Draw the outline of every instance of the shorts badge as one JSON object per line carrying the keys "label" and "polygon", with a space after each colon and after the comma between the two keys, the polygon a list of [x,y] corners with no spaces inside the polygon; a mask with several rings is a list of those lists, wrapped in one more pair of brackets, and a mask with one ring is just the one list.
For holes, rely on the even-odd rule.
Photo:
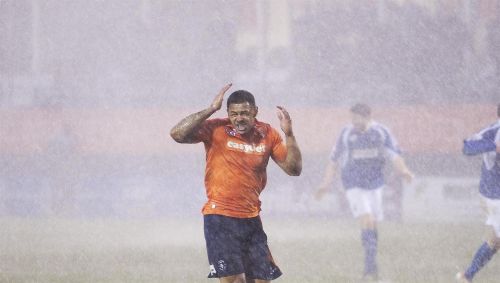
{"label": "shorts badge", "polygon": [[227,265],[224,260],[219,260],[217,263],[218,270],[223,271],[225,271],[227,267]]}

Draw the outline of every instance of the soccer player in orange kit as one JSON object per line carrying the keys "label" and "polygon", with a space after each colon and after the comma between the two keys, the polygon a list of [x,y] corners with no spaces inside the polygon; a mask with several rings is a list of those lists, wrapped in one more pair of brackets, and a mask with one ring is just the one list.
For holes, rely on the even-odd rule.
{"label": "soccer player in orange kit", "polygon": [[256,119],[258,111],[254,97],[250,92],[243,90],[234,91],[227,100],[227,108],[228,118],[220,119],[207,119],[221,108],[224,95],[233,84],[228,84],[222,88],[209,107],[199,112],[189,115],[172,128],[170,133],[173,139],[180,143],[204,143],[206,154],[205,187],[208,200],[202,210],[204,217],[204,230],[210,269],[209,278],[219,278],[220,282],[260,282],[268,282],[279,277],[282,273],[273,260],[259,214],[261,204],[259,196],[266,184],[266,168],[270,157],[290,176],[299,176],[303,167],[301,153],[293,133],[290,115],[285,108],[278,106],[277,115],[285,138],[284,142],[277,130]]}

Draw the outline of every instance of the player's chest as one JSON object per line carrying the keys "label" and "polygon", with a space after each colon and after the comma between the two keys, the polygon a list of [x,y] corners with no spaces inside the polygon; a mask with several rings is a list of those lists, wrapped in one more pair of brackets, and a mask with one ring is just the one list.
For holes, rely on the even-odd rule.
{"label": "player's chest", "polygon": [[370,131],[368,132],[361,133],[357,132],[354,132],[350,134],[347,138],[347,142],[348,148],[353,149],[373,148],[377,148],[383,145],[383,141],[384,142],[382,137],[378,132],[374,131]]}
{"label": "player's chest", "polygon": [[347,142],[350,155],[352,159],[368,159],[377,158],[380,156],[383,145],[383,141],[380,135],[373,133],[369,132],[360,134],[354,133],[350,135]]}
{"label": "player's chest", "polygon": [[218,158],[224,159],[225,162],[237,164],[248,167],[260,167],[265,165],[270,157],[271,149],[271,145],[266,141],[268,140],[262,138],[242,139],[236,137],[224,136],[216,140],[216,149],[214,153],[218,153]]}

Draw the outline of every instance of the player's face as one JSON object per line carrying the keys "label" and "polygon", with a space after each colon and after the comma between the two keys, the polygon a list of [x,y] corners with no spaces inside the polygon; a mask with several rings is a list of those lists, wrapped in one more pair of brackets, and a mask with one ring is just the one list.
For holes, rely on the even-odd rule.
{"label": "player's face", "polygon": [[257,107],[251,105],[247,102],[239,104],[230,104],[228,108],[228,116],[235,130],[241,135],[248,133],[255,125],[255,118],[257,114]]}
{"label": "player's face", "polygon": [[365,117],[355,113],[351,113],[351,120],[354,127],[356,129],[360,131],[364,131],[367,129],[370,119],[369,117]]}

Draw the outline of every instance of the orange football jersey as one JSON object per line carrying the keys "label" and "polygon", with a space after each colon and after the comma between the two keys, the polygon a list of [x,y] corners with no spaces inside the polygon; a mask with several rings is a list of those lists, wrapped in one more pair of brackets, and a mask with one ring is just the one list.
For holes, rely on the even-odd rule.
{"label": "orange football jersey", "polygon": [[277,161],[284,161],[287,155],[287,149],[279,133],[268,124],[256,121],[255,127],[249,137],[243,137],[234,130],[228,118],[224,119],[214,119],[206,120],[200,127],[195,135],[198,140],[204,142],[206,154],[205,186],[208,199],[202,210],[203,214],[218,214],[231,217],[244,218],[254,217],[259,215],[261,202],[259,196],[266,184],[267,179],[266,168],[270,157]]}

